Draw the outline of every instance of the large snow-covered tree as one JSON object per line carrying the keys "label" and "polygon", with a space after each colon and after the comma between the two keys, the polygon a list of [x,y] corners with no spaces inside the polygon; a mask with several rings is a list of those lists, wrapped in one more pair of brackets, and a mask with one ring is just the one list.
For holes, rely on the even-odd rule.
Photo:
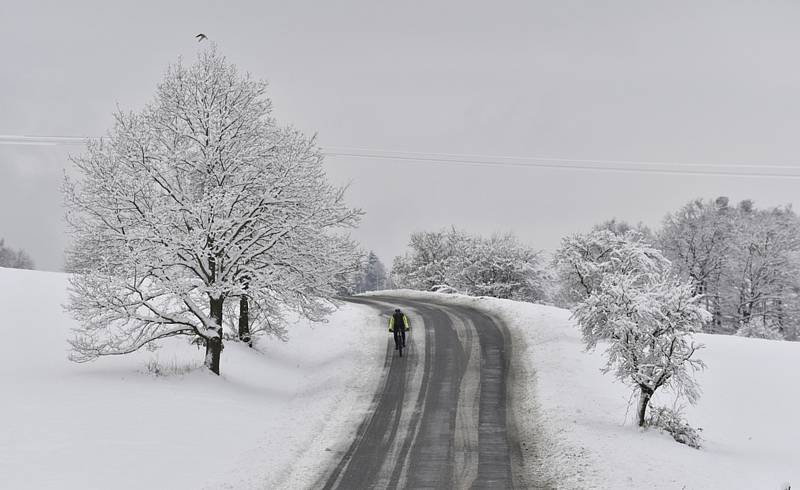
{"label": "large snow-covered tree", "polygon": [[638,425],[645,425],[647,408],[652,397],[659,388],[666,387],[694,402],[700,394],[692,372],[704,364],[694,356],[699,346],[692,341],[691,335],[710,319],[708,312],[701,306],[690,282],[681,280],[672,273],[670,263],[659,251],[648,246],[637,231],[619,235],[609,230],[597,230],[592,233],[565,238],[554,262],[565,277],[564,282],[573,287],[573,295],[578,301],[574,309],[574,316],[581,328],[586,347],[593,350],[601,340],[606,342],[606,372],[613,371],[617,378],[631,385],[639,392]]}
{"label": "large snow-covered tree", "polygon": [[140,113],[116,113],[116,123],[104,140],[88,143],[85,154],[73,160],[81,177],[65,182],[65,197],[73,241],[67,257],[73,274],[68,308],[81,324],[72,343],[74,361],[89,361],[99,356],[127,354],[159,339],[185,334],[206,347],[206,366],[219,374],[226,301],[235,301],[249,331],[251,321],[260,319],[269,325],[279,318],[281,309],[290,308],[317,319],[329,309],[328,298],[337,291],[337,279],[354,263],[355,247],[341,230],[356,224],[361,212],[345,206],[342,189],[328,185],[322,166],[322,156],[314,141],[296,130],[278,126],[271,116],[271,103],[266,94],[266,84],[241,74],[212,46],[200,53],[197,62],[188,67],[179,62],[170,68],[158,88],[155,99]]}

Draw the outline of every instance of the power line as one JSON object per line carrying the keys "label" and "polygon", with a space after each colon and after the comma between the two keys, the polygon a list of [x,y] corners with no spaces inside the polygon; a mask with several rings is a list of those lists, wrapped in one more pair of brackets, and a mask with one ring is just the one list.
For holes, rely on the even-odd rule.
{"label": "power line", "polygon": [[664,166],[695,167],[740,168],[752,168],[795,169],[800,170],[800,165],[790,164],[771,164],[725,163],[725,164],[701,162],[642,161],[628,160],[609,160],[569,158],[545,156],[531,156],[527,157],[515,156],[497,156],[426,152],[417,152],[393,150],[381,150],[366,148],[328,147],[329,154],[343,154],[347,156],[357,156],[350,153],[364,152],[368,153],[379,152],[402,156],[419,156],[443,158],[474,159],[483,159],[490,158],[494,160],[509,161],[532,161],[555,162],[586,163],[630,165]]}
{"label": "power line", "polygon": [[94,137],[60,136],[38,136],[16,135],[0,135],[0,145],[44,145],[48,146],[65,145],[84,145],[88,140],[99,139]]}
{"label": "power line", "polygon": [[[537,168],[567,170],[582,170],[605,171],[652,174],[741,177],[776,178],[800,178],[800,173],[778,172],[765,173],[761,172],[721,171],[693,169],[645,168],[629,166],[632,162],[621,162],[617,165],[593,165],[581,164],[579,160],[562,159],[552,162],[529,160],[519,156],[520,162],[507,161],[470,159],[472,160],[416,156],[405,156],[392,154],[351,152],[326,152],[327,156],[339,157],[385,159],[412,163],[497,168],[511,168],[528,169]],[[779,166],[780,169],[800,171],[800,167]],[[649,165],[657,165],[652,162],[640,162]],[[761,168],[754,164],[752,168]],[[697,168],[701,165],[690,165]]]}
{"label": "power line", "polygon": [[[741,163],[724,163],[655,161],[593,159],[568,158],[547,156],[524,156],[486,155],[428,152],[420,152],[354,147],[326,147],[325,155],[363,157],[409,159],[413,157],[424,160],[439,159],[456,162],[468,162],[474,160],[481,162],[489,160],[493,162],[549,162],[582,163],[621,165],[665,166],[724,168],[743,168],[791,170],[800,170],[800,165],[767,163],[763,164]],[[72,145],[82,145],[91,140],[100,139],[93,136],[39,136],[17,135],[0,135],[0,144],[24,144],[28,143],[57,145],[61,144]]]}
{"label": "power line", "polygon": [[[800,178],[800,165],[731,163],[727,164],[700,162],[641,161],[628,160],[584,159],[543,156],[506,156],[402,151],[351,147],[323,147],[323,154],[330,157],[390,160],[407,163],[492,168],[543,169],[590,171],[605,171],[653,174],[711,176],[775,178]],[[0,145],[83,145],[98,137],[60,136],[0,135]],[[763,170],[775,170],[770,173]]]}

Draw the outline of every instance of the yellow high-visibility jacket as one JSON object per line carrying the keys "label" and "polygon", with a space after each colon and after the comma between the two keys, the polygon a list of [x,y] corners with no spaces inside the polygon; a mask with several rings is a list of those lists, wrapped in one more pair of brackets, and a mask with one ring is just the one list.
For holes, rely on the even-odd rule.
{"label": "yellow high-visibility jacket", "polygon": [[[389,318],[389,322],[388,326],[389,332],[393,332],[394,330],[395,318],[392,314]],[[402,316],[403,322],[403,326],[406,331],[410,330],[409,323],[407,316],[404,313]]]}

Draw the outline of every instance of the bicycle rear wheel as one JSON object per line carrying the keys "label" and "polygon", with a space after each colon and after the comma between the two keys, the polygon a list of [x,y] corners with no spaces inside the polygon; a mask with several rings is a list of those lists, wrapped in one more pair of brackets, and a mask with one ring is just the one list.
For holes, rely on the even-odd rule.
{"label": "bicycle rear wheel", "polygon": [[403,355],[403,341],[401,332],[395,330],[394,334],[394,338],[396,349],[399,353],[399,356],[402,357]]}

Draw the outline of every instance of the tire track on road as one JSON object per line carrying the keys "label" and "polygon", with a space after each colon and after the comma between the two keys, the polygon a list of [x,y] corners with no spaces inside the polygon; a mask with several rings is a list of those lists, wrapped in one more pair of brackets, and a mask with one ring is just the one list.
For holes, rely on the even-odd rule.
{"label": "tire track on road", "polygon": [[[507,423],[507,379],[510,349],[504,329],[489,317],[471,308],[388,296],[351,297],[347,300],[387,312],[399,305],[415,316],[412,322],[412,347],[403,358],[397,357],[391,342],[387,343],[386,380],[351,445],[328,475],[323,488],[513,488],[511,456]],[[424,332],[424,354],[418,350],[414,339]]]}

